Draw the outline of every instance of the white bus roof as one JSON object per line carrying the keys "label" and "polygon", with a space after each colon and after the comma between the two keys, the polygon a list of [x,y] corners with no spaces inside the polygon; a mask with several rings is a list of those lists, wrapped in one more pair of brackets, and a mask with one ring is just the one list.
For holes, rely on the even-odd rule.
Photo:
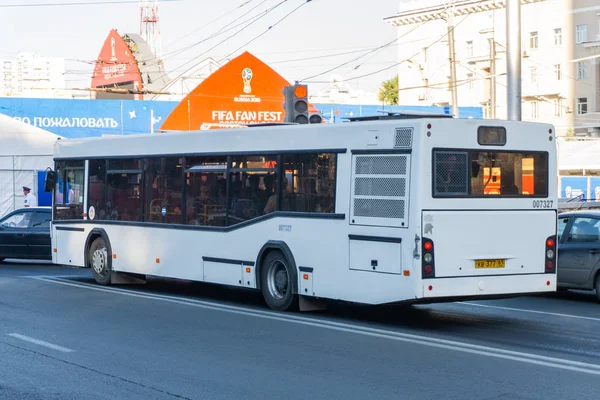
{"label": "white bus roof", "polygon": [[[70,158],[123,157],[134,155],[153,156],[176,154],[215,154],[240,153],[257,151],[274,153],[288,150],[363,149],[367,148],[382,149],[391,147],[385,139],[393,137],[396,128],[411,127],[416,128],[432,124],[434,128],[443,125],[448,134],[457,135],[471,130],[476,138],[473,145],[477,146],[476,133],[478,126],[504,126],[510,131],[518,126],[522,132],[524,125],[542,127],[553,130],[553,125],[530,122],[493,120],[414,117],[413,119],[390,119],[333,124],[284,125],[256,126],[248,128],[232,128],[215,130],[171,132],[165,133],[101,137],[67,140],[63,139],[56,141],[55,152],[55,159]],[[366,139],[370,133],[378,137],[378,144],[369,146]]]}

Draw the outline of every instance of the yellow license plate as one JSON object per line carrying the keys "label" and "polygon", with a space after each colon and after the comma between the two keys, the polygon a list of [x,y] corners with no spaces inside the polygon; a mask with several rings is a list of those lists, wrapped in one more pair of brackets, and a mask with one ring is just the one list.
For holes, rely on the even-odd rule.
{"label": "yellow license plate", "polygon": [[503,259],[497,259],[493,260],[476,260],[475,263],[475,268],[504,268],[505,266],[505,260]]}

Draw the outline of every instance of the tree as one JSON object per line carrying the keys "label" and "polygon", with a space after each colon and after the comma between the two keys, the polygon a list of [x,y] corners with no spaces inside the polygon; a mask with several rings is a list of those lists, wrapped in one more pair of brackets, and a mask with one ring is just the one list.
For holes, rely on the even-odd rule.
{"label": "tree", "polygon": [[399,78],[397,74],[395,77],[385,81],[381,85],[378,96],[380,102],[384,102],[391,105],[398,105],[398,98]]}

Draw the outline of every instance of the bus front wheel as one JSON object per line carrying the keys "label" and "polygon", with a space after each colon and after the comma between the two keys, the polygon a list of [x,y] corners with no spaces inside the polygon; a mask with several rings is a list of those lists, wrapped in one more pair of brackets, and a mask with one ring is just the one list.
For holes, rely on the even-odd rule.
{"label": "bus front wheel", "polygon": [[279,251],[272,251],[267,254],[262,263],[260,272],[261,280],[261,290],[266,303],[271,308],[278,311],[285,311],[294,309],[297,302],[297,299],[293,292],[293,284],[292,280],[294,275],[289,263],[285,256]]}
{"label": "bus front wheel", "polygon": [[107,285],[111,282],[111,263],[105,241],[102,237],[98,237],[92,244],[89,249],[88,257],[90,265],[95,280],[98,284]]}

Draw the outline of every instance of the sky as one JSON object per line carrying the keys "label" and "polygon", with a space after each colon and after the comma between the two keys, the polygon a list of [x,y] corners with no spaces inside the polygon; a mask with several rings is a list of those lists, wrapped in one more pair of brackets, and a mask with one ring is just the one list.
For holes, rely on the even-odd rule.
{"label": "sky", "polygon": [[[394,66],[398,59],[397,44],[393,43],[377,51],[373,50],[395,40],[398,31],[383,18],[395,15],[401,0],[182,0],[168,1],[159,1],[160,28],[165,67],[170,76],[177,75],[207,57],[223,62],[247,50],[270,65],[289,81],[301,80],[307,82],[311,93],[326,91],[333,76],[350,80],[346,83],[351,90],[376,92],[382,81],[393,77],[396,73]],[[120,33],[140,33],[138,1],[120,0],[0,0],[0,58],[13,58],[19,52],[32,52],[44,57],[61,57],[67,59],[66,88],[89,87],[93,64],[110,29],[115,28]],[[389,69],[361,79],[350,79],[384,69]],[[251,21],[256,21],[244,29],[240,30]]]}

